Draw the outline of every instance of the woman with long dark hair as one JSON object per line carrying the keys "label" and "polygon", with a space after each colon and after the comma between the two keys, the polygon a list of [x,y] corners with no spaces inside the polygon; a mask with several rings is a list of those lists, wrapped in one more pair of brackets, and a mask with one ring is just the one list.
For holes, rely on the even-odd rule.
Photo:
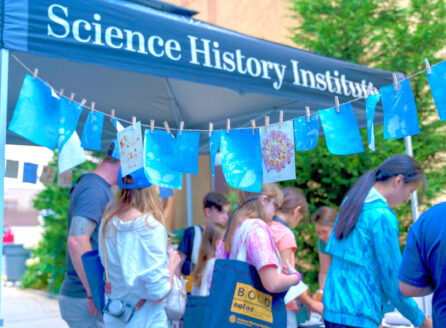
{"label": "woman with long dark hair", "polygon": [[432,327],[432,322],[417,306],[413,299],[405,297],[400,292],[397,277],[401,259],[398,235],[398,221],[391,208],[409,200],[410,194],[418,188],[425,178],[421,167],[413,158],[406,155],[395,155],[385,161],[377,168],[362,175],[346,196],[329,240],[326,251],[333,257],[326,280],[323,299],[324,307],[324,316],[327,328],[354,327],[376,328],[380,325],[385,312],[393,311],[394,306],[417,327]]}

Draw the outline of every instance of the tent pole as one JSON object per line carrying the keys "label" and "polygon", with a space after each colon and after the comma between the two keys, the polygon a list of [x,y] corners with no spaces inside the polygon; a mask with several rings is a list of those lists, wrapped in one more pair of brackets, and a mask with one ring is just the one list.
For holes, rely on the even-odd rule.
{"label": "tent pole", "polygon": [[193,224],[193,217],[192,198],[192,187],[191,174],[187,173],[186,175],[186,179],[187,187],[186,185],[187,201],[187,217],[188,227],[192,226]]}
{"label": "tent pole", "polygon": [[[417,191],[414,191],[411,195],[411,206],[412,210],[413,222],[414,222],[418,219],[419,215],[419,211]],[[431,310],[430,309],[429,302],[426,296],[422,297],[416,297],[415,299],[420,306],[423,311],[426,315],[432,316]],[[406,154],[413,157],[413,153],[412,140],[411,136],[404,137],[405,141]]]}
{"label": "tent pole", "polygon": [[[419,213],[417,191],[414,191],[411,195],[411,206],[412,210],[413,222],[414,222],[418,219]],[[413,153],[412,140],[411,136],[408,136],[404,138],[405,140],[406,154],[412,157],[413,157]]]}
{"label": "tent pole", "polygon": [[[0,225],[2,233],[2,239],[3,237],[4,207],[4,189],[5,167],[5,154],[6,132],[7,111],[8,83],[9,59],[9,50],[5,49],[1,49],[1,55],[0,98]],[[0,283],[0,327],[3,327],[3,320],[1,304],[1,299],[2,283]],[[0,253],[3,257],[3,241],[0,245]],[[2,276],[3,270],[2,266],[3,260],[0,264],[0,277]]]}

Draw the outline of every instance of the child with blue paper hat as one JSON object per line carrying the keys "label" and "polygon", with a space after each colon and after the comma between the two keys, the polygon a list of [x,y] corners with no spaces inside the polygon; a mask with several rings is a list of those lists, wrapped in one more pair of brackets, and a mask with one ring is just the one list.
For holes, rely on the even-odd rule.
{"label": "child with blue paper hat", "polygon": [[120,169],[118,175],[118,189],[114,205],[106,211],[100,229],[100,240],[99,253],[106,272],[106,291],[108,298],[104,311],[104,320],[106,327],[168,327],[167,317],[161,301],[168,295],[172,287],[173,276],[179,261],[179,255],[172,250],[168,256],[167,247],[168,238],[166,230],[163,224],[164,216],[161,201],[156,188],[152,186],[145,173],[144,167],[123,177]]}

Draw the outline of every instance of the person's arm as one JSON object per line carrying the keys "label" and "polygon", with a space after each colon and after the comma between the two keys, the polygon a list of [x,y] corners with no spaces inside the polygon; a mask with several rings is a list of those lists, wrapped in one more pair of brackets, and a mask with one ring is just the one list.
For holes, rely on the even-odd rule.
{"label": "person's arm", "polygon": [[426,287],[416,287],[405,283],[401,281],[399,281],[399,285],[401,293],[407,297],[419,297],[426,296],[432,293],[433,291],[431,287],[430,286]]}
{"label": "person's arm", "polygon": [[301,280],[300,275],[288,275],[282,274],[277,272],[277,266],[264,266],[258,271],[262,284],[267,291],[271,293],[277,293],[282,292],[288,290],[292,286],[297,284]]}
{"label": "person's arm", "polygon": [[298,297],[297,298],[301,303],[306,305],[310,308],[312,312],[315,312],[321,315],[322,315],[324,307],[323,308],[323,303],[317,301],[311,298],[307,293],[308,292],[304,292]]}
{"label": "person's arm", "polygon": [[430,273],[428,269],[428,264],[422,255],[426,253],[422,251],[421,247],[422,243],[418,239],[422,239],[421,226],[422,221],[418,221],[410,228],[407,238],[403,256],[398,275],[400,290],[404,296],[412,297],[425,296],[431,294],[433,291],[433,285]]}
{"label": "person's arm", "polygon": [[71,223],[67,245],[72,263],[76,272],[82,283],[87,293],[87,303],[90,314],[95,315],[99,313],[95,306],[91,297],[91,291],[86,276],[81,257],[84,253],[92,250],[90,238],[95,229],[97,224],[93,221],[87,218],[80,216],[74,216]]}
{"label": "person's arm", "polygon": [[186,259],[186,255],[184,254],[180,251],[178,251],[179,261],[179,263],[177,267],[176,266],[176,270],[175,274],[178,276],[182,275],[181,274],[181,270]]}
{"label": "person's arm", "polygon": [[371,223],[373,248],[375,252],[380,278],[381,289],[403,316],[410,320],[414,326],[421,326],[425,320],[426,316],[418,307],[415,301],[402,295],[399,289],[398,276],[398,271],[401,261],[401,252],[399,247],[398,228],[395,217],[389,212],[384,212]]}
{"label": "person's arm", "polygon": [[323,252],[318,252],[319,255],[320,269],[318,278],[319,282],[319,289],[324,290],[325,282],[329,267],[330,267],[331,261],[331,255],[322,253]]}

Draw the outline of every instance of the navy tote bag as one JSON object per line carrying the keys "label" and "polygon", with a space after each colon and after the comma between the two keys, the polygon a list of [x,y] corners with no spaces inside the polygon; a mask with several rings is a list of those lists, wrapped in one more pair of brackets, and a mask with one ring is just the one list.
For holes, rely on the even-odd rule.
{"label": "navy tote bag", "polygon": [[102,313],[105,303],[105,291],[104,270],[99,255],[98,250],[97,249],[85,253],[81,256],[88,283],[90,287],[93,301],[97,309]]}
{"label": "navy tote bag", "polygon": [[284,300],[284,293],[272,294],[265,290],[255,267],[246,262],[246,235],[254,219],[249,219],[243,223],[233,240],[244,239],[243,245],[234,259],[216,260],[209,297],[191,297],[188,301],[184,323],[185,328],[193,327],[220,328],[243,328],[250,327],[273,328],[286,327],[287,321],[286,310]]}
{"label": "navy tote bag", "polygon": [[208,304],[208,309],[205,316],[206,327],[213,328],[236,328],[240,327],[278,328],[286,327],[287,321],[286,309],[284,301],[284,293],[276,294],[272,294],[266,291],[262,285],[260,278],[255,267],[245,262],[237,260],[216,260]]}

